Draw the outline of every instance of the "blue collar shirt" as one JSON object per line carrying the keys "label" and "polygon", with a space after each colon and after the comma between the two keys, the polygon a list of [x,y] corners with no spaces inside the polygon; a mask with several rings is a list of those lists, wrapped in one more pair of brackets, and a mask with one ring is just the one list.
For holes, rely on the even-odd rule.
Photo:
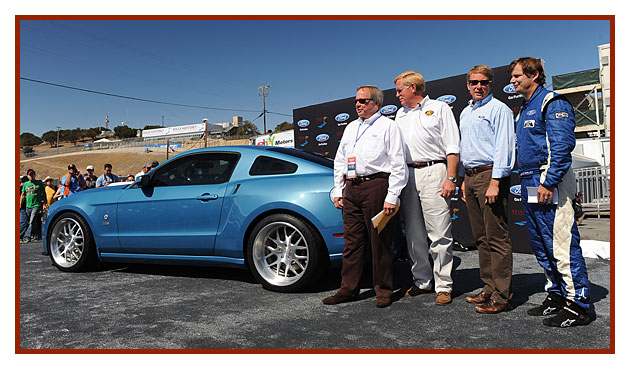
{"label": "blue collar shirt", "polygon": [[492,178],[501,178],[509,176],[515,162],[515,148],[514,115],[510,108],[490,94],[485,98],[474,103],[472,99],[460,115],[460,166],[458,173],[462,177],[465,169],[470,169],[489,164],[493,164],[492,173]]}

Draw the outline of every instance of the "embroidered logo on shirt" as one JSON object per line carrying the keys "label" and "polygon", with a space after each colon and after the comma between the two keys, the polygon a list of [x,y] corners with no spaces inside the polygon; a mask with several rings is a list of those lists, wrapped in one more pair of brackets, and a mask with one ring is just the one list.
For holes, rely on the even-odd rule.
{"label": "embroidered logo on shirt", "polygon": [[568,112],[559,112],[555,113],[555,118],[558,119],[564,118],[568,118],[569,116]]}
{"label": "embroidered logo on shirt", "polygon": [[526,112],[526,115],[529,116],[534,115],[536,114],[536,110],[530,110]]}
{"label": "embroidered logo on shirt", "polygon": [[486,117],[482,115],[478,116],[478,119],[485,119]]}
{"label": "embroidered logo on shirt", "polygon": [[535,120],[525,120],[524,123],[523,127],[526,128],[533,128],[535,125]]}
{"label": "embroidered logo on shirt", "polygon": [[430,116],[434,114],[434,111],[433,110],[429,110],[425,112],[425,115]]}

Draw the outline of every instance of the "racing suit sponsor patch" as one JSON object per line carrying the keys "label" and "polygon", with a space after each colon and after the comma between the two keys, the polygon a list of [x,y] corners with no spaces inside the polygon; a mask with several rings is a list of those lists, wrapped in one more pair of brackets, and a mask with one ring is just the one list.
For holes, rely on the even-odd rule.
{"label": "racing suit sponsor patch", "polygon": [[525,120],[524,123],[523,128],[533,128],[535,125],[535,120]]}
{"label": "racing suit sponsor patch", "polygon": [[526,112],[526,115],[529,116],[534,115],[536,114],[536,110],[530,110]]}
{"label": "racing suit sponsor patch", "polygon": [[569,116],[568,112],[559,112],[555,113],[555,118],[558,119],[564,118],[568,118]]}

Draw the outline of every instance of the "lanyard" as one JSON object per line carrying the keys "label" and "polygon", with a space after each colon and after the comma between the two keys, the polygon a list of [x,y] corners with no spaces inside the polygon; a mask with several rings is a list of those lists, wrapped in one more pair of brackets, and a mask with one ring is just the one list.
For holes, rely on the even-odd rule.
{"label": "lanyard", "polygon": [[372,125],[375,121],[370,124],[367,124],[367,126],[359,136],[360,126],[360,124],[357,128],[357,137],[355,138],[355,142],[353,148],[353,153],[357,143],[365,133]]}

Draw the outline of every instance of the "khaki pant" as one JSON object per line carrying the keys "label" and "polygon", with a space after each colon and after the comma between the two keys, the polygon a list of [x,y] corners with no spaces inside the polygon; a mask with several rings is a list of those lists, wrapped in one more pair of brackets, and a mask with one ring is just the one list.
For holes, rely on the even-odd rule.
{"label": "khaki pant", "polygon": [[472,230],[478,249],[480,276],[485,285],[483,291],[490,294],[493,300],[500,303],[507,303],[512,297],[511,283],[512,279],[512,247],[508,232],[507,203],[508,205],[510,179],[506,176],[500,180],[498,200],[493,204],[485,204],[485,194],[492,178],[492,169],[471,176],[465,175],[465,190],[466,202]]}
{"label": "khaki pant", "polygon": [[[450,198],[442,198],[441,193],[442,185],[447,177],[446,165],[441,163],[422,168],[410,168],[408,182],[401,194],[401,202],[405,217],[407,247],[412,263],[411,269],[415,285],[422,289],[431,290],[431,282],[434,278],[436,292],[446,292],[451,293],[453,282],[451,274],[453,262],[450,204]],[[433,269],[432,271],[429,258],[433,259]],[[427,241],[427,236],[430,240],[430,245]]]}

